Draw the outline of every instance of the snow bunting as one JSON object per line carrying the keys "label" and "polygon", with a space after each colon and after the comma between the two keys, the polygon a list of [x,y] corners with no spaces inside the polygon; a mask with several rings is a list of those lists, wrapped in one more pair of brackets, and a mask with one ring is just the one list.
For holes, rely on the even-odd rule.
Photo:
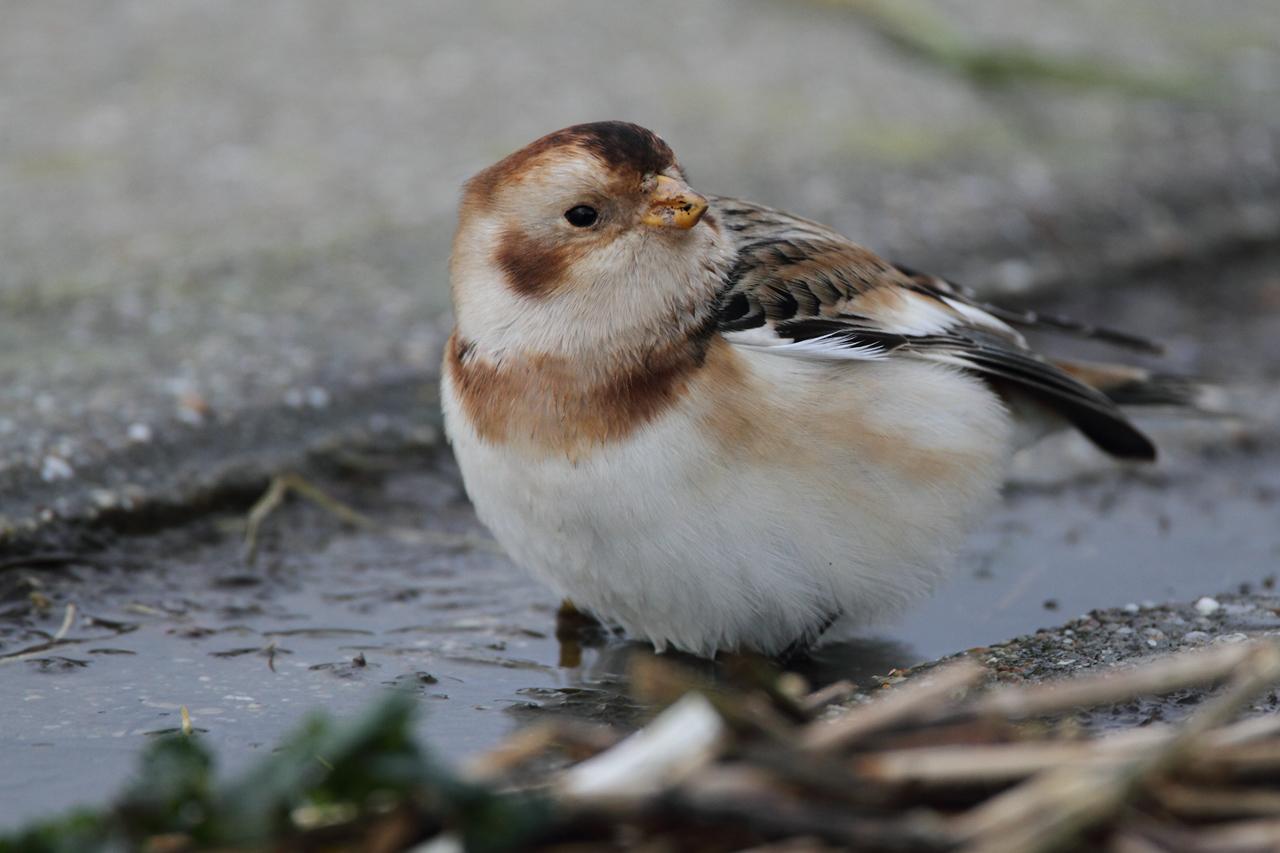
{"label": "snow bunting", "polygon": [[1123,415],[1115,403],[1153,397],[1142,371],[1056,363],[1031,352],[1016,326],[1042,326],[1144,347],[1142,340],[1066,321],[1000,309],[941,279],[893,265],[821,224],[745,201],[702,195],[690,187],[669,146],[633,123],[604,122],[574,126],[545,136],[476,175],[465,186],[450,264],[456,325],[444,355],[442,396],[448,432],[475,510],[512,557],[582,608],[656,645],[703,655],[734,649],[773,654],[812,640],[837,618],[868,621],[930,589],[967,526],[995,502],[1009,455],[1059,425],[1074,426],[1104,451],[1124,459],[1153,460],[1156,449]]}

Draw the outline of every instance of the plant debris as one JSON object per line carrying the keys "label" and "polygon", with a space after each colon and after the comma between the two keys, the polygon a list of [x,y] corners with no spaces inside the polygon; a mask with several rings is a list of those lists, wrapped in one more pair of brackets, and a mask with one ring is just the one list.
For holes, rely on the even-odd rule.
{"label": "plant debris", "polygon": [[[215,781],[213,757],[184,712],[181,734],[161,738],[145,752],[139,774],[111,809],[81,812],[0,839],[0,851],[189,850],[481,850],[638,849],[725,851],[765,847],[790,850],[943,851],[1193,850],[1252,851],[1280,847],[1280,716],[1242,716],[1280,680],[1280,643],[1260,641],[1212,646],[1105,672],[1039,684],[1001,685],[974,659],[959,660],[884,686],[860,704],[837,706],[854,694],[846,683],[807,694],[800,679],[750,657],[726,659],[727,686],[665,658],[642,658],[632,679],[641,700],[666,708],[637,733],[621,740],[606,727],[555,719],[528,726],[458,770],[447,768],[414,743],[409,731],[417,703],[407,691],[396,691],[361,720],[343,724],[317,717],[253,770],[228,782]],[[1198,686],[1222,686],[1183,723],[1097,734],[1074,723],[1077,710]]]}

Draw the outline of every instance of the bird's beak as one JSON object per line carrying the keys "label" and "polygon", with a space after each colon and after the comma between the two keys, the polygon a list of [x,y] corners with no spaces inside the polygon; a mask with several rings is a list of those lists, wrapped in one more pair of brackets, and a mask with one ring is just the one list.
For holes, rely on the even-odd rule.
{"label": "bird's beak", "polygon": [[642,220],[646,225],[665,228],[690,229],[698,223],[708,208],[708,200],[691,189],[681,181],[659,174],[656,178],[656,185],[649,197],[649,207]]}

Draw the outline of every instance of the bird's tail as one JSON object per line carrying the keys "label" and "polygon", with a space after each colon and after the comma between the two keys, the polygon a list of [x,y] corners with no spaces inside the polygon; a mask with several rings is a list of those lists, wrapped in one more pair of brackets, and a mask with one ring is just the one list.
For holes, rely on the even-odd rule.
{"label": "bird's tail", "polygon": [[1154,372],[1140,367],[1099,362],[1055,360],[1054,364],[1069,375],[1101,392],[1116,404],[1122,406],[1167,407],[1183,409],[1211,415],[1231,415],[1226,388],[1192,377]]}

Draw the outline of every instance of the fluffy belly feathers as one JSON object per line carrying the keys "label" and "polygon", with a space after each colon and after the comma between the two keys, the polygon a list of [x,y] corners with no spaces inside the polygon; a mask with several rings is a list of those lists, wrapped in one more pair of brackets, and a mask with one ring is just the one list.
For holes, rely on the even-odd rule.
{"label": "fluffy belly feathers", "polygon": [[584,608],[655,644],[707,655],[721,649],[753,649],[769,655],[812,636],[836,615],[868,622],[929,589],[970,520],[994,501],[1010,446],[1010,419],[996,396],[979,381],[943,366],[904,360],[825,364],[720,345],[713,349],[680,402],[624,439],[575,453],[483,439],[472,426],[446,371],[442,393],[449,436],[477,513],[514,560]]}

